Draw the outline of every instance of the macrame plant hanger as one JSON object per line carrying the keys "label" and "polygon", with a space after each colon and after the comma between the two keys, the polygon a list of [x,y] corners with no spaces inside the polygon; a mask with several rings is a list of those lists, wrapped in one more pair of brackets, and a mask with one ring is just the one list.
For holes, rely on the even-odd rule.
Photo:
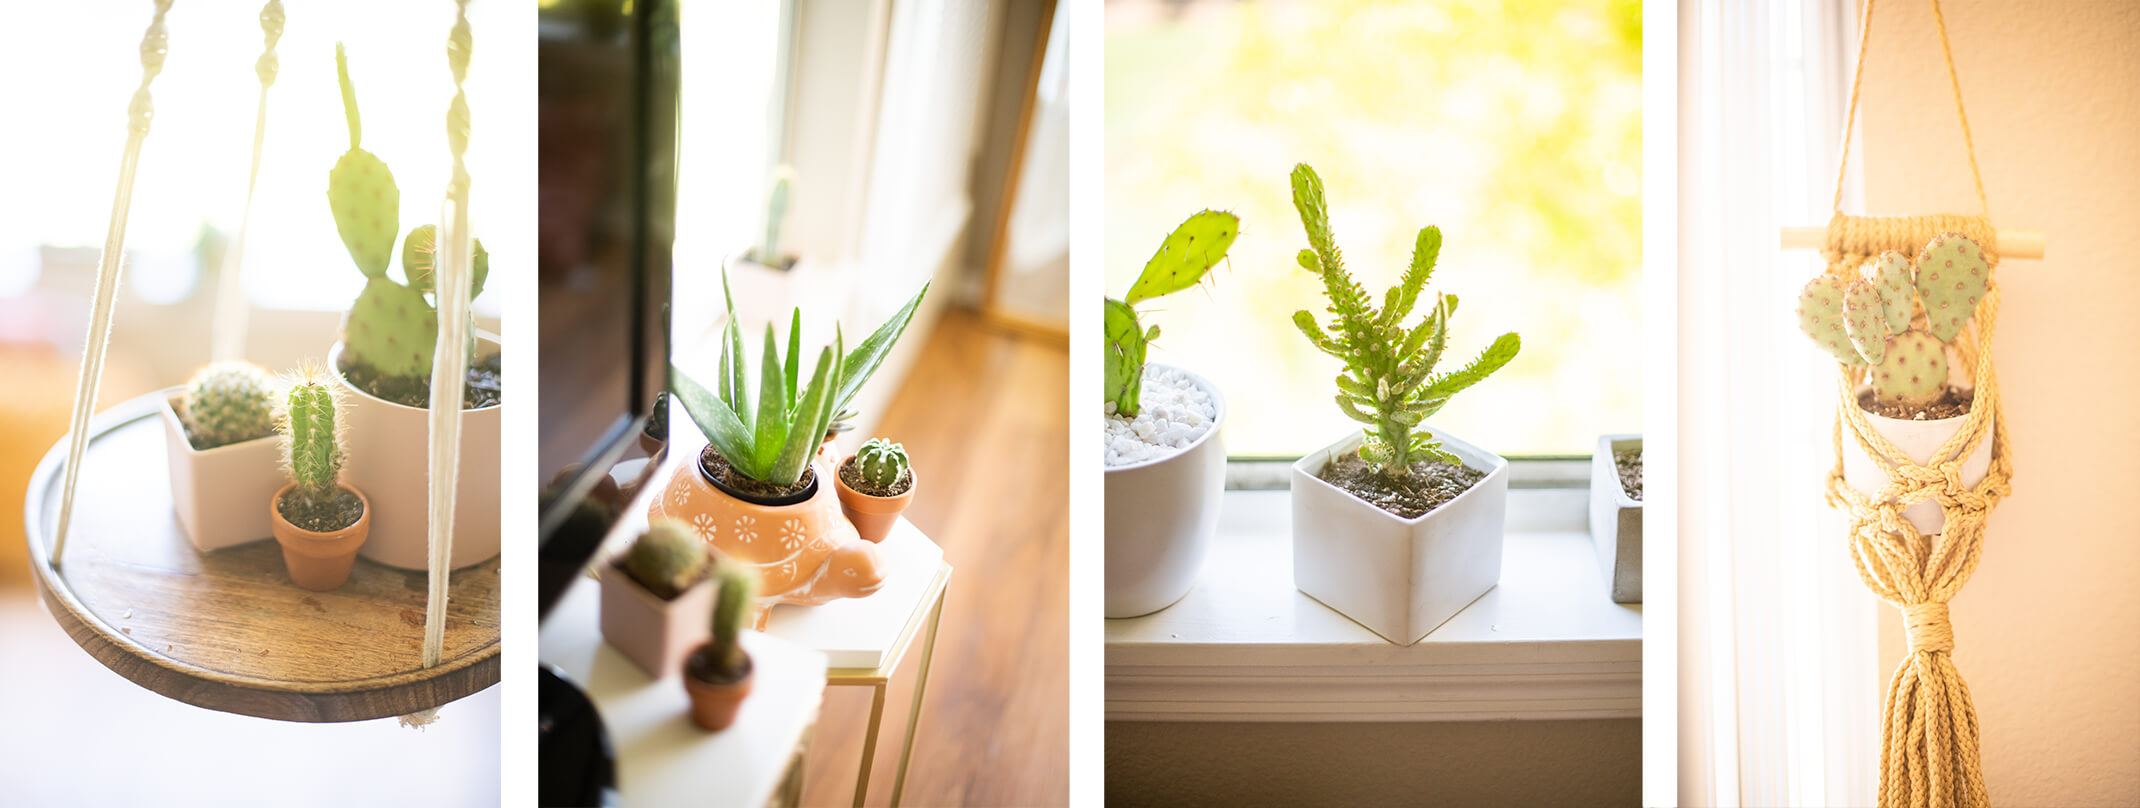
{"label": "macrame plant hanger", "polygon": [[[1973,404],[1956,431],[1921,465],[1876,430],[1857,400],[1862,370],[1839,364],[1833,445],[1837,458],[1826,479],[1827,501],[1847,514],[1851,555],[1865,586],[1904,614],[1909,653],[1892,675],[1884,697],[1878,805],[1882,808],[1977,808],[1990,802],[1980,766],[1978,722],[1967,687],[1952,659],[1953,639],[1947,607],[1981,559],[1987,514],[2010,489],[2011,453],[1991,346],[1999,309],[1999,251],[2015,241],[2015,257],[2041,257],[2042,233],[1994,230],[1938,0],[1930,0],[1980,210],[1975,216],[1946,214],[1906,217],[1862,217],[1842,213],[1842,191],[1871,29],[1874,0],[1865,0],[1831,220],[1820,244],[1827,274],[1849,281],[1866,262],[1891,249],[1912,256],[1942,234],[1960,233],[1981,244],[1992,277],[1973,317],[1954,342],[1960,368],[1974,383]],[[1886,485],[1868,494],[1847,483],[1844,472],[1845,450],[1861,451],[1886,476]],[[1902,512],[1921,502],[1936,502],[1944,519],[1939,533],[1922,533]],[[1985,440],[1991,443],[1989,470],[1974,486],[1964,484],[1963,464]],[[1804,229],[1786,229],[1784,246],[1804,246]]]}

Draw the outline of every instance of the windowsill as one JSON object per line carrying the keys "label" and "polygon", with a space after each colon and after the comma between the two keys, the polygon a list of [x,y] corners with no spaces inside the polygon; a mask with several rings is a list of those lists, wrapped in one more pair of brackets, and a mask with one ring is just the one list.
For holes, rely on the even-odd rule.
{"label": "windowsill", "polygon": [[1289,494],[1286,490],[1233,490],[1226,492],[1217,536],[1197,586],[1179,603],[1149,616],[1106,621],[1106,692],[1109,721],[1290,721],[1297,722],[1555,720],[1640,717],[1642,606],[1612,603],[1585,525],[1586,488],[1515,488],[1510,493],[1500,584],[1412,647],[1393,645],[1292,587]]}

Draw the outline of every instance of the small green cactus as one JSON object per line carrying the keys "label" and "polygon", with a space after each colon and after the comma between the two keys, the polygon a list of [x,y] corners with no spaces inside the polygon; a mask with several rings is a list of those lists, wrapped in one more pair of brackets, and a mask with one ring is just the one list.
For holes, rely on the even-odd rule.
{"label": "small green cactus", "polygon": [[[1958,337],[1989,288],[1990,263],[1981,246],[1966,236],[1950,233],[1932,239],[1914,261],[1898,251],[1884,252],[1861,269],[1861,278],[1847,282],[1833,275],[1816,276],[1800,293],[1797,316],[1801,330],[1846,366],[1869,367],[1868,379],[1878,404],[1916,408],[1932,404],[1945,390],[1948,377],[1946,346]],[[1924,319],[1921,326],[1913,325],[1920,311]]]}
{"label": "small green cactus", "polygon": [[908,455],[901,444],[890,442],[882,438],[872,438],[861,446],[856,455],[857,472],[865,482],[880,490],[895,492],[901,490],[900,483],[907,480],[910,470]]}
{"label": "small green cactus", "polygon": [[240,360],[211,363],[194,374],[187,384],[179,416],[190,443],[195,450],[205,450],[271,435],[275,430],[273,407],[274,384],[268,373],[255,365]]}
{"label": "small green cactus", "polygon": [[1521,348],[1517,333],[1502,334],[1469,364],[1453,372],[1433,373],[1445,347],[1449,320],[1457,308],[1457,296],[1437,294],[1434,305],[1419,325],[1408,330],[1402,323],[1413,310],[1435,267],[1443,237],[1436,226],[1419,230],[1412,258],[1398,285],[1386,291],[1383,308],[1375,309],[1367,292],[1345,270],[1329,224],[1322,182],[1311,167],[1300,163],[1292,173],[1293,200],[1313,248],[1297,254],[1300,265],[1321,275],[1334,319],[1326,330],[1308,310],[1295,312],[1294,323],[1315,347],[1345,362],[1346,369],[1336,378],[1338,407],[1349,417],[1366,425],[1366,439],[1359,455],[1387,477],[1401,479],[1412,475],[1412,464],[1419,455],[1460,466],[1460,459],[1442,449],[1430,433],[1416,428],[1458,393],[1484,379],[1513,359]]}
{"label": "small green cactus", "polygon": [[751,569],[716,553],[715,574],[719,587],[711,617],[711,638],[698,654],[705,665],[702,677],[710,681],[727,682],[739,679],[749,672],[749,658],[738,640],[744,623],[754,612],[754,600],[758,583],[756,575]]}
{"label": "small green cactus", "polygon": [[1139,322],[1135,304],[1196,286],[1226,254],[1239,234],[1239,219],[1235,214],[1207,209],[1191,216],[1173,231],[1163,242],[1123,299],[1107,299],[1105,305],[1105,395],[1119,416],[1135,417],[1141,409],[1140,399],[1147,345],[1160,335],[1157,325],[1146,328]]}
{"label": "small green cactus", "polygon": [[789,204],[791,183],[794,172],[786,165],[781,165],[774,171],[774,179],[768,194],[763,239],[756,249],[756,256],[759,263],[777,270],[783,262],[780,239],[782,228]]}
{"label": "small green cactus", "polygon": [[335,395],[316,372],[307,371],[291,386],[283,414],[285,463],[296,486],[291,495],[303,502],[321,505],[331,502],[338,492],[340,472],[344,460],[336,414]]}
{"label": "small green cactus", "polygon": [[[438,331],[434,284],[436,226],[424,225],[411,230],[401,244],[404,284],[387,275],[395,248],[399,209],[399,190],[386,163],[360,147],[361,125],[355,92],[348,72],[346,52],[337,44],[337,68],[351,146],[329,174],[328,197],[337,228],[356,265],[368,280],[352,306],[343,330],[346,356],[388,377],[428,377],[431,371]],[[471,297],[480,294],[488,277],[488,257],[479,240],[474,240],[471,270]],[[473,357],[473,340],[467,348]]]}
{"label": "small green cactus", "polygon": [[657,520],[650,523],[647,531],[635,540],[624,558],[624,570],[632,579],[663,600],[673,599],[707,577],[712,558],[708,544],[684,524],[671,520]]}

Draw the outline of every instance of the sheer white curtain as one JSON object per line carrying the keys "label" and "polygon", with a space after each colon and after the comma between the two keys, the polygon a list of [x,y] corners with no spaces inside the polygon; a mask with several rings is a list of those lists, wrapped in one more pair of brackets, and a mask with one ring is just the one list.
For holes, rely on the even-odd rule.
{"label": "sheer white curtain", "polygon": [[[1843,540],[1842,521],[1824,504],[1820,482],[1831,462],[1831,365],[1798,333],[1792,315],[1796,293],[1821,265],[1817,253],[1780,251],[1779,226],[1826,224],[1857,24],[1851,0],[1689,0],[1680,4],[1679,400],[1680,522],[1680,781],[1682,805],[1728,806],[1849,805],[1869,803],[1875,786],[1880,672],[1876,667],[1875,602],[1857,579]],[[1846,187],[1846,208],[1858,196]]]}

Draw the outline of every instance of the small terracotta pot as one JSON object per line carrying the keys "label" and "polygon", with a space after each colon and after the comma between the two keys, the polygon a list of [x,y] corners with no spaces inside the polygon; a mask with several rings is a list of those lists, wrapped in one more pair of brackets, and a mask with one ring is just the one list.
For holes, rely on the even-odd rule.
{"label": "small terracotta pot", "polygon": [[754,663],[752,669],[736,682],[724,684],[712,684],[701,681],[686,672],[681,678],[691,703],[691,714],[694,722],[709,732],[720,732],[733,724],[742,703],[751,692],[755,677]]}
{"label": "small terracotta pot", "polygon": [[[904,493],[888,497],[873,496],[852,488],[837,471],[833,475],[837,484],[837,495],[843,513],[863,540],[876,543],[886,538],[901,514],[910,504],[918,485],[918,474],[909,467],[910,484]],[[856,456],[851,454],[836,465],[835,469],[844,469]]]}
{"label": "small terracotta pot", "polygon": [[360,489],[345,485],[341,487],[356,495],[363,504],[363,512],[355,523],[338,531],[316,532],[298,528],[281,515],[278,505],[280,500],[296,487],[294,481],[279,489],[268,504],[272,533],[281,548],[292,582],[312,591],[328,591],[342,586],[350,575],[357,552],[369,536],[372,514],[368,498]]}

